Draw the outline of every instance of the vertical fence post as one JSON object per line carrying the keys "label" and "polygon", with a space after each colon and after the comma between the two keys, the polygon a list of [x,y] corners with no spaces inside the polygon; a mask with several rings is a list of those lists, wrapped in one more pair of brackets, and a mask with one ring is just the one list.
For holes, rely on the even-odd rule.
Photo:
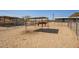
{"label": "vertical fence post", "polygon": [[78,39],[78,25],[77,21],[78,21],[76,17],[76,29],[77,41]]}
{"label": "vertical fence post", "polygon": [[68,18],[67,25],[69,28],[69,20]]}

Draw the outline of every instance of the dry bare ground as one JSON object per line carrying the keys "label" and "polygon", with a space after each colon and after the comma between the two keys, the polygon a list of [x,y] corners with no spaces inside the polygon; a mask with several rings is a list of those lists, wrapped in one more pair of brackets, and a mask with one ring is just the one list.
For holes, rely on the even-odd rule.
{"label": "dry bare ground", "polygon": [[78,41],[76,37],[76,35],[71,29],[67,27],[67,23],[57,23],[51,22],[53,23],[49,23],[49,27],[45,27],[42,29],[50,29],[57,30],[57,32],[53,31],[55,32],[49,33],[51,32],[47,32],[37,31],[42,27],[32,26],[28,26],[27,29],[27,31],[24,26],[14,27],[9,28],[1,27],[0,28],[0,47],[5,48],[54,48],[52,47],[57,48],[76,48],[77,46]]}

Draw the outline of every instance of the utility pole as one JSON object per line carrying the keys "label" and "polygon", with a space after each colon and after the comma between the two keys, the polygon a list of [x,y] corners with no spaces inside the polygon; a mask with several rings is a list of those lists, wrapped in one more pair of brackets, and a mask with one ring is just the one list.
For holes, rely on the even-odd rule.
{"label": "utility pole", "polygon": [[53,12],[53,16],[52,19],[55,25],[55,14]]}
{"label": "utility pole", "polygon": [[54,20],[55,20],[54,16],[55,17],[53,12],[53,21]]}

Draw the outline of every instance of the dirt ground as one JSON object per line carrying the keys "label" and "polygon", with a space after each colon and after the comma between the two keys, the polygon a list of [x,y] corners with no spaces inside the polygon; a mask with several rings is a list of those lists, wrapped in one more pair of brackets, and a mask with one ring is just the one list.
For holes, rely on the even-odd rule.
{"label": "dirt ground", "polygon": [[3,48],[75,48],[79,46],[77,46],[78,42],[76,35],[69,27],[68,29],[67,23],[57,23],[51,22],[53,23],[49,23],[48,26],[49,27],[43,27],[43,29],[40,25],[40,27],[36,26],[28,26],[25,30],[25,26],[12,27],[8,28],[4,27],[0,27],[0,47]]}

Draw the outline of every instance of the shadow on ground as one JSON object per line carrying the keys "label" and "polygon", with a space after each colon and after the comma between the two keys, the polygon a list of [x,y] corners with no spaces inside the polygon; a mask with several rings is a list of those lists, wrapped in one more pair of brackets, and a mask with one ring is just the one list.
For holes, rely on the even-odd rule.
{"label": "shadow on ground", "polygon": [[59,30],[58,29],[54,29],[44,28],[46,29],[42,28],[41,29],[33,30],[36,32],[43,32],[50,33],[54,33],[58,34]]}

